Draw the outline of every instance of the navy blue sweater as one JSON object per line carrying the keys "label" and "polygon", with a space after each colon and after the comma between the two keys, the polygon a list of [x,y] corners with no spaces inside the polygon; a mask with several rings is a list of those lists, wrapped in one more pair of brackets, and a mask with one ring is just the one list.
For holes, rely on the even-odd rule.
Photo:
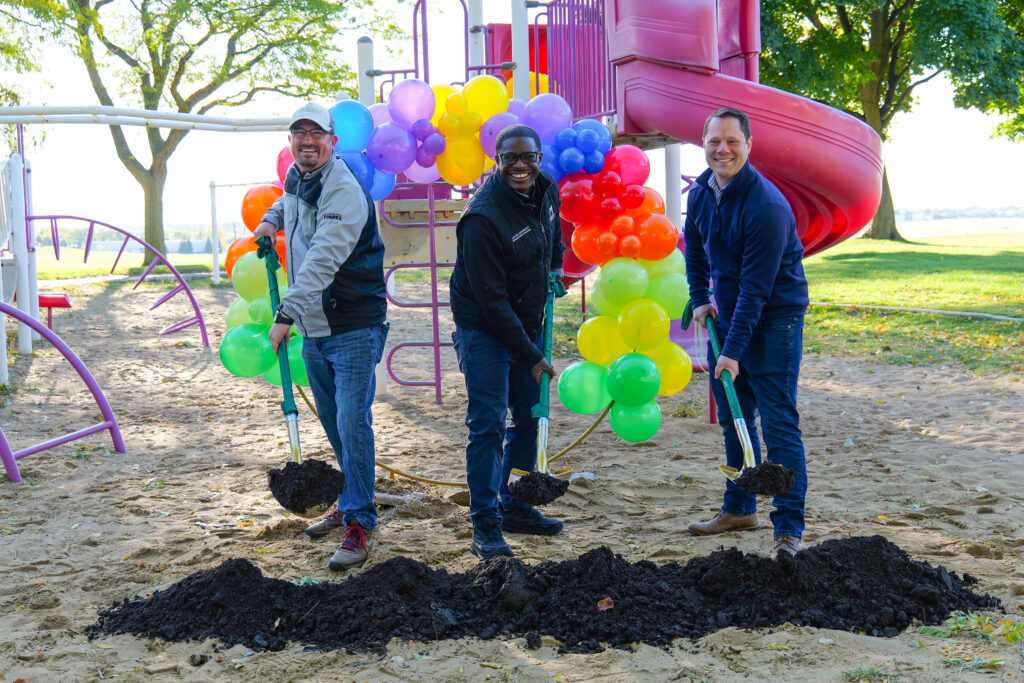
{"label": "navy blue sweater", "polygon": [[780,191],[748,162],[722,192],[721,205],[717,204],[707,181],[713,172],[708,168],[696,181],[697,186],[689,192],[684,232],[686,269],[691,301],[695,308],[710,302],[708,283],[712,282],[720,320],[728,330],[721,354],[738,361],[746,349],[756,326],[762,320],[804,314],[809,303],[807,283],[802,266],[803,248],[796,232],[792,209]]}

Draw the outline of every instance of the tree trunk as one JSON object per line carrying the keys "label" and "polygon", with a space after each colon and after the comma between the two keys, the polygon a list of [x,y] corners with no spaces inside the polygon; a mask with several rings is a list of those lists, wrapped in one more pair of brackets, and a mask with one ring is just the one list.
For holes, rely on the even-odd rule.
{"label": "tree trunk", "polygon": [[903,237],[899,234],[896,227],[893,203],[886,170],[883,174],[882,192],[878,209],[872,221],[868,232],[862,236],[866,238],[905,241]]}
{"label": "tree trunk", "polygon": [[[141,182],[144,193],[144,212],[145,220],[144,239],[149,245],[162,254],[166,255],[166,249],[164,237],[162,206],[166,175],[148,171]],[[143,265],[149,265],[153,259],[152,254],[147,251]]]}

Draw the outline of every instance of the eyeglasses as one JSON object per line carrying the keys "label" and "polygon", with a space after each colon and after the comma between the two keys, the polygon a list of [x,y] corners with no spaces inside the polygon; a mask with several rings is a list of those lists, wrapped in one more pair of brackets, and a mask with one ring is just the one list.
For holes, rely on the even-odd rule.
{"label": "eyeglasses", "polygon": [[541,153],[537,152],[527,152],[522,154],[508,153],[503,153],[498,155],[498,159],[502,165],[508,166],[512,166],[520,160],[527,164],[533,164],[540,160]]}
{"label": "eyeglasses", "polygon": [[329,132],[321,129],[309,129],[295,128],[290,130],[291,136],[297,140],[303,140],[306,136],[311,137],[313,141],[319,142],[326,136],[330,134]]}

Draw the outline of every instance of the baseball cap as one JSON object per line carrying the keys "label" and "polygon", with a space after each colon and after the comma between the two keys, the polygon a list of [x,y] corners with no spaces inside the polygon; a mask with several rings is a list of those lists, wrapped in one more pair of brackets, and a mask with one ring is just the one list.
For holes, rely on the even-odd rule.
{"label": "baseball cap", "polygon": [[289,127],[293,127],[298,122],[302,120],[308,120],[318,125],[323,129],[333,134],[334,130],[333,120],[329,111],[323,106],[313,102],[309,102],[295,111],[291,118]]}

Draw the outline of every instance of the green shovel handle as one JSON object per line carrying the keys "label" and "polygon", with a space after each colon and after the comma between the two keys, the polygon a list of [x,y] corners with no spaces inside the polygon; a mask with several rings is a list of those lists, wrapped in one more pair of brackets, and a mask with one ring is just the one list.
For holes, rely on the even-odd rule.
{"label": "green shovel handle", "polygon": [[[721,371],[721,379],[724,386],[727,399],[731,413],[734,419],[743,417],[733,383],[731,373],[727,370]],[[709,314],[705,319],[705,325],[708,331],[709,337],[714,359],[716,363],[721,353],[721,346],[714,319]],[[711,368],[710,372],[714,373],[714,368]]]}
{"label": "green shovel handle", "polygon": [[[260,240],[261,247],[258,254],[260,258],[264,258],[267,272],[272,311],[276,312],[280,303],[280,297],[276,274],[277,270],[281,267],[270,237],[265,236]],[[287,353],[287,335],[279,346],[277,354],[279,362],[283,393],[282,410],[285,415],[298,413],[294,398],[290,369]]]}
{"label": "green shovel handle", "polygon": [[[552,273],[549,278],[548,292],[545,307],[543,346],[544,359],[550,364],[551,357],[553,322],[553,308],[555,293],[556,276]],[[540,381],[540,392],[539,403],[533,407],[531,415],[535,418],[547,418],[549,414],[550,375],[542,371]]]}

